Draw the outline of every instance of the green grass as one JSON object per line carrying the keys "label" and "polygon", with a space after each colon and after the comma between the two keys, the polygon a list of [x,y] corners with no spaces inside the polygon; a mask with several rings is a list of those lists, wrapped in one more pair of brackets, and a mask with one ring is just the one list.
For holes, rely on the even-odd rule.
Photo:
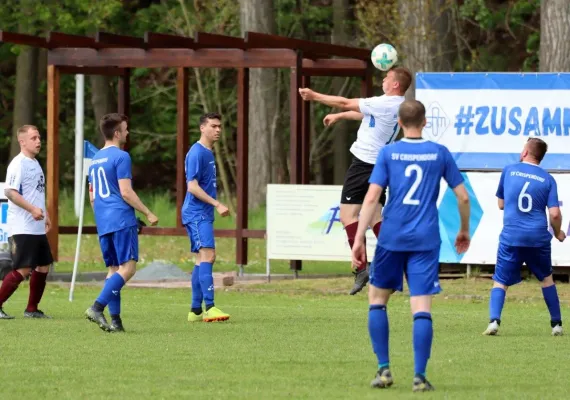
{"label": "green grass", "polygon": [[[435,298],[433,314],[435,335],[433,349],[427,372],[436,389],[433,393],[411,394],[413,363],[409,301],[406,295],[396,294],[389,304],[391,365],[396,384],[385,392],[368,388],[376,367],[367,331],[367,304],[365,295],[352,297],[345,294],[351,279],[306,280],[233,287],[215,292],[217,304],[233,317],[225,324],[186,323],[190,290],[126,288],[123,292],[123,319],[128,333],[108,335],[81,316],[98,292],[98,287],[78,286],[74,303],[67,302],[68,289],[54,284],[48,285],[41,307],[55,320],[25,320],[20,316],[27,299],[27,284],[23,285],[3,308],[19,318],[0,322],[2,338],[2,399],[97,399],[110,398],[133,399],[333,399],[420,398],[481,399],[565,398],[567,394],[568,337],[550,337],[549,319],[536,282],[525,282],[511,289],[507,297],[500,336],[487,338],[481,335],[487,324],[489,280],[442,281],[444,292]],[[569,312],[570,286],[559,284],[564,316]]]}
{"label": "green grass", "polygon": [[[194,264],[188,238],[184,236],[150,236],[140,235],[139,240],[139,266],[141,267],[154,260],[166,260],[175,264],[184,270],[190,270]],[[139,193],[142,200],[159,218],[159,227],[176,227],[176,204],[167,194]],[[103,267],[97,235],[83,235],[82,236],[79,272],[103,271]],[[215,270],[222,272],[239,270],[235,261],[236,253],[236,240],[231,238],[216,238],[217,254]],[[266,269],[266,241],[259,239],[249,239],[248,244],[248,264],[245,269],[246,273],[264,273]],[[55,272],[72,272],[77,239],[77,235],[73,235],[60,235],[59,250],[59,261],[55,267]],[[302,274],[350,274],[349,265],[343,262],[308,262],[303,262],[303,269]],[[59,213],[61,226],[77,226],[79,221],[75,216],[74,207],[73,193],[62,189],[60,196]],[[249,212],[249,229],[265,229],[265,208],[260,208]],[[272,260],[271,264],[272,274],[291,273],[288,261]],[[215,229],[230,229],[236,226],[235,216],[224,218],[216,216]],[[94,225],[93,213],[87,200],[85,205],[84,222],[85,227]]]}

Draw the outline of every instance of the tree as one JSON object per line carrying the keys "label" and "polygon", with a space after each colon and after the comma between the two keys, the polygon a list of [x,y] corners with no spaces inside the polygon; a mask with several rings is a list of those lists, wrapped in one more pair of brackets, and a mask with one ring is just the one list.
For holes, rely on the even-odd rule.
{"label": "tree", "polygon": [[545,72],[566,72],[570,70],[570,43],[568,39],[570,36],[570,3],[566,0],[542,0],[540,6],[541,15],[540,20],[540,41],[539,64],[540,71]]}
{"label": "tree", "polygon": [[[277,145],[279,141],[277,137],[276,120],[278,116],[277,103],[278,95],[276,85],[278,72],[274,69],[250,69],[250,91],[249,95],[250,101],[249,124],[249,186],[248,203],[250,208],[256,208],[265,201],[266,193],[266,186],[270,181],[271,176],[272,154],[277,151]],[[241,32],[251,31],[272,34],[276,32],[275,16],[273,0],[240,0]]]}

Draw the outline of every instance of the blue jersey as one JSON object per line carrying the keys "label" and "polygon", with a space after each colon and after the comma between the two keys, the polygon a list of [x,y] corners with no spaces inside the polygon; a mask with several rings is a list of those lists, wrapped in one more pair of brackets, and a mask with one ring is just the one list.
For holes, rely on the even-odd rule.
{"label": "blue jersey", "polygon": [[[217,198],[216,168],[214,156],[212,151],[197,141],[190,149],[186,156],[185,163],[185,173],[187,182],[196,180],[201,189],[205,191],[210,196],[215,199]],[[186,192],[185,199],[182,208],[182,223],[186,224],[193,221],[204,220],[214,221],[214,207],[211,205],[202,201],[189,192]]]}
{"label": "blue jersey", "polygon": [[100,149],[93,157],[91,166],[89,168],[89,181],[94,199],[94,212],[98,235],[100,236],[134,226],[137,226],[137,222],[134,208],[127,203],[122,197],[120,190],[119,183],[119,179],[132,179],[131,166],[131,159],[128,153],[114,146]]}
{"label": "blue jersey", "polygon": [[550,174],[537,165],[522,162],[507,166],[503,169],[496,195],[500,199],[504,200],[503,228],[500,237],[500,242],[506,245],[521,247],[541,247],[550,243],[552,236],[548,230],[546,208],[559,207],[556,181]]}
{"label": "blue jersey", "polygon": [[437,202],[442,177],[452,189],[463,183],[463,178],[448,149],[441,145],[422,139],[404,139],[384,147],[379,154],[377,161],[368,183],[379,185],[385,189],[389,186],[389,199],[383,213],[383,221],[378,240],[378,245],[390,251],[428,251],[441,246]]}

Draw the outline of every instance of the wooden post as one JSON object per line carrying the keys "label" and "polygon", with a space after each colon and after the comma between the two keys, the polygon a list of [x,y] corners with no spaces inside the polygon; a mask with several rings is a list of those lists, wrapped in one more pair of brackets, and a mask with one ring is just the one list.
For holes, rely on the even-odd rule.
{"label": "wooden post", "polygon": [[188,68],[178,68],[177,73],[177,136],[176,161],[177,165],[176,180],[177,227],[182,227],[182,221],[181,210],[187,190],[187,186],[185,174],[185,159],[189,146],[189,134],[188,130],[189,126],[189,105]]}
{"label": "wooden post", "polygon": [[[298,50],[296,66],[291,68],[290,77],[290,184],[302,184],[302,166],[301,162],[302,158],[302,123],[303,101],[299,93],[299,89],[302,83],[302,52]],[[290,260],[290,269],[294,271],[295,277],[297,277],[297,273],[302,269],[302,260]]]}
{"label": "wooden post", "polygon": [[[301,184],[310,184],[310,147],[311,125],[311,102],[303,102],[302,109],[301,149]],[[304,75],[302,79],[302,86],[306,88],[310,87],[311,83],[310,76]]]}
{"label": "wooden post", "polygon": [[367,63],[367,68],[364,76],[361,81],[361,96],[365,98],[368,97],[372,97],[373,95],[373,81],[374,67],[371,63]]}
{"label": "wooden post", "polygon": [[[125,68],[123,75],[119,76],[118,87],[118,112],[127,116],[130,117],[130,68]],[[130,134],[122,150],[129,151],[131,144]]]}
{"label": "wooden post", "polygon": [[247,265],[248,253],[248,243],[247,238],[243,236],[243,231],[248,228],[248,137],[249,115],[249,68],[240,68],[238,71],[238,113],[237,118],[238,122],[237,137],[237,206],[236,229],[236,262],[240,270],[240,275],[243,274],[244,265]]}
{"label": "wooden post", "polygon": [[47,185],[47,209],[51,222],[51,229],[47,234],[52,254],[55,261],[58,261],[58,234],[59,229],[58,206],[59,184],[59,89],[60,89],[58,68],[54,65],[48,65],[47,72],[47,80],[48,86],[47,97],[47,176],[46,181]]}

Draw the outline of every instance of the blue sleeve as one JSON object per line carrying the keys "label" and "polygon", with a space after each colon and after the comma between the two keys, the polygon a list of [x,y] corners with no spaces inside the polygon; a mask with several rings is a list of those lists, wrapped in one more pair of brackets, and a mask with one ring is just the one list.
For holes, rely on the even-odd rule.
{"label": "blue sleeve", "polygon": [[199,178],[200,170],[200,161],[199,152],[195,151],[189,151],[188,155],[187,155],[185,164],[186,182],[190,182]]}
{"label": "blue sleeve", "polygon": [[501,174],[498,189],[497,187],[496,197],[500,199],[504,199],[504,180],[506,168],[504,168]]}
{"label": "blue sleeve", "polygon": [[456,187],[464,182],[464,179],[451,154],[447,148],[443,147],[445,167],[443,176],[448,185],[451,189],[455,189]]}
{"label": "blue sleeve", "polygon": [[117,178],[118,180],[123,179],[132,179],[131,163],[131,159],[129,153],[123,152],[119,156],[115,165],[116,169]]}
{"label": "blue sleeve", "polygon": [[550,189],[548,197],[547,206],[549,208],[555,207],[559,207],[559,202],[557,190],[557,184],[555,180],[552,176],[550,176],[551,186],[550,184]]}
{"label": "blue sleeve", "polygon": [[389,183],[389,175],[387,158],[388,156],[388,152],[385,147],[381,149],[379,154],[375,165],[369,179],[369,184],[376,184],[380,186],[385,189]]}

